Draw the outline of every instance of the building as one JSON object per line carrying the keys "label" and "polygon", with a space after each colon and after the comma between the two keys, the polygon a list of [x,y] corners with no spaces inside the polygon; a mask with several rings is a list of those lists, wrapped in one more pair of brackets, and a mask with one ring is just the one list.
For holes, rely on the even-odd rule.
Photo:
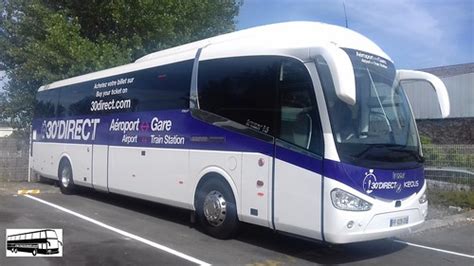
{"label": "building", "polygon": [[7,124],[1,121],[0,122],[0,138],[5,137],[7,137],[11,135],[14,131],[14,129]]}
{"label": "building", "polygon": [[441,115],[436,94],[432,88],[427,84],[423,82],[415,82],[403,84],[404,88],[412,106],[420,135],[430,138],[433,143],[446,144],[474,144],[474,63],[453,65],[422,69],[421,70],[435,75],[441,78],[445,84],[447,88],[450,100],[451,111],[447,119],[441,119]]}

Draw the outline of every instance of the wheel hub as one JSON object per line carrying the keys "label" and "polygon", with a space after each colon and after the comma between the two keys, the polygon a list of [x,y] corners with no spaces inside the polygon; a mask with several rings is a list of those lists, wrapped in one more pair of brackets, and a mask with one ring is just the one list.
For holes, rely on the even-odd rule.
{"label": "wheel hub", "polygon": [[221,225],[224,221],[226,216],[226,202],[223,196],[220,192],[216,191],[211,191],[206,197],[204,203],[203,209],[204,211],[204,215],[209,223],[209,224],[213,226],[217,226]]}
{"label": "wheel hub", "polygon": [[67,188],[70,182],[70,174],[68,169],[66,168],[64,168],[61,173],[61,180],[63,187],[66,187]]}

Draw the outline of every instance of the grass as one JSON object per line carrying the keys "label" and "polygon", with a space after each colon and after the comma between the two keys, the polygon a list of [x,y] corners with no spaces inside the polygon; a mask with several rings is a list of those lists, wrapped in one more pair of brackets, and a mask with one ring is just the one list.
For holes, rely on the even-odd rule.
{"label": "grass", "polygon": [[429,202],[433,204],[437,204],[447,206],[454,206],[463,208],[467,208],[474,209],[474,191],[428,191],[428,198]]}

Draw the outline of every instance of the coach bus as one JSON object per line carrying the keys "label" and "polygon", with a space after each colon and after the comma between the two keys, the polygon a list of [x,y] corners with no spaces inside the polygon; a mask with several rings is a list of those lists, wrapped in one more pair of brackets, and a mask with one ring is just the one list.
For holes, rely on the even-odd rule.
{"label": "coach bus", "polygon": [[146,55],[133,63],[52,83],[39,88],[32,127],[31,168],[38,175],[58,180],[62,192],[69,194],[78,186],[140,198],[191,210],[206,233],[218,238],[228,238],[233,236],[241,222],[259,225],[281,232],[332,243],[346,243],[390,237],[422,224],[427,214],[426,184],[424,179],[422,150],[411,107],[401,85],[403,81],[422,80],[432,85],[438,97],[443,118],[449,114],[449,101],[445,86],[439,78],[427,73],[409,70],[397,70],[389,56],[369,39],[349,29],[315,22],[289,22],[258,27],[226,34]]}
{"label": "coach bus", "polygon": [[14,253],[21,252],[31,252],[34,257],[39,253],[42,254],[55,254],[59,253],[59,245],[63,243],[58,240],[57,235],[55,231],[50,229],[45,230],[41,230],[18,234],[8,235],[7,238],[7,249]]}

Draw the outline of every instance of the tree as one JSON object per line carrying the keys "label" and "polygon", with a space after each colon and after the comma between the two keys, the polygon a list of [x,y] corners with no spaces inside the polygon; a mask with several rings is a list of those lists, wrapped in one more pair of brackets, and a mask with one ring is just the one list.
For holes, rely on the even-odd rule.
{"label": "tree", "polygon": [[0,68],[5,70],[9,79],[0,98],[0,119],[9,119],[15,128],[26,129],[31,122],[35,93],[40,86],[58,80],[131,62],[145,54],[181,44],[235,30],[235,19],[242,4],[240,0],[112,0],[108,1],[96,0],[0,0]]}

